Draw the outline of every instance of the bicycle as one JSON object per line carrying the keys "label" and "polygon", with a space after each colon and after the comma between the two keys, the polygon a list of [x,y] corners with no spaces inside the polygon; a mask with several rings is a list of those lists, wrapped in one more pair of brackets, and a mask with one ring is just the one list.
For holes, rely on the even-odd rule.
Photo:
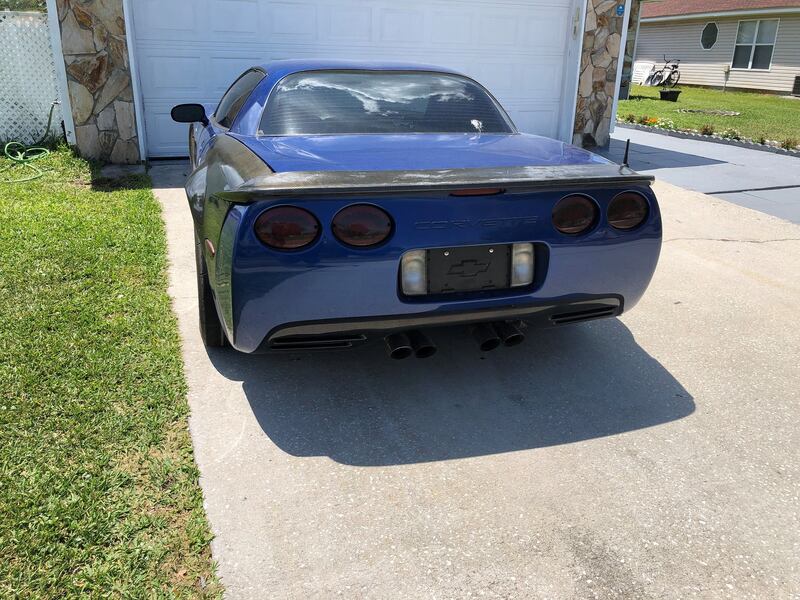
{"label": "bicycle", "polygon": [[662,85],[665,87],[674,87],[678,84],[680,77],[679,67],[680,59],[667,59],[665,54],[664,56],[665,65],[661,68],[652,72],[645,81],[644,85],[655,87]]}

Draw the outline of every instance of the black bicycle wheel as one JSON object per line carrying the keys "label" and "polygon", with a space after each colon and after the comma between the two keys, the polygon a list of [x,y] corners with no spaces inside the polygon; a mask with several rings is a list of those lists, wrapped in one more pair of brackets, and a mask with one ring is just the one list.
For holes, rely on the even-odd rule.
{"label": "black bicycle wheel", "polygon": [[654,87],[658,87],[662,82],[664,75],[663,70],[655,71],[651,77],[650,86]]}
{"label": "black bicycle wheel", "polygon": [[675,87],[678,83],[680,78],[680,74],[678,70],[673,70],[668,77],[666,84],[670,87]]}

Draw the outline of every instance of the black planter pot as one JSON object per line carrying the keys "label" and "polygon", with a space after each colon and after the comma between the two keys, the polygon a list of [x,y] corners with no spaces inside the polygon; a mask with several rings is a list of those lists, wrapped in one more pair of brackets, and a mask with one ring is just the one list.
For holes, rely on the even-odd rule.
{"label": "black planter pot", "polygon": [[660,92],[660,99],[667,101],[676,102],[681,91],[682,90],[668,89],[661,89]]}

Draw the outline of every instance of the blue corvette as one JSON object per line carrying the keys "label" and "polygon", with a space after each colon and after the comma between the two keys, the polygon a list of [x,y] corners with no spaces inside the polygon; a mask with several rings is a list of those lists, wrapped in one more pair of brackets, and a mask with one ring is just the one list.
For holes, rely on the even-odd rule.
{"label": "blue corvette", "polygon": [[185,186],[195,225],[201,334],[207,346],[231,345],[241,352],[343,348],[383,339],[392,358],[427,357],[437,351],[428,329],[448,325],[470,327],[482,351],[522,342],[527,327],[560,325],[619,315],[638,303],[656,267],[661,245],[661,219],[650,179],[584,150],[551,139],[519,133],[499,103],[476,81],[447,69],[413,64],[354,63],[342,61],[279,61],[249,69],[233,83],[211,116],[201,104],[183,104],[172,109],[173,120],[191,124],[189,139],[192,171]]}

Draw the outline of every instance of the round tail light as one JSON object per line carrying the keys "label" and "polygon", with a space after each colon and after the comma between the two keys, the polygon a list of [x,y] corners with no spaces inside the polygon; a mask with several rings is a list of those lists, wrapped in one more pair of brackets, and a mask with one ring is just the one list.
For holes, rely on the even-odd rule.
{"label": "round tail light", "polygon": [[552,217],[553,224],[558,231],[564,234],[571,235],[577,235],[586,232],[596,223],[598,216],[598,209],[596,204],[592,200],[585,196],[577,195],[570,195],[559,200],[553,210]]}
{"label": "round tail light", "polygon": [[375,206],[366,204],[359,204],[345,207],[334,216],[332,224],[332,229],[336,238],[346,245],[356,247],[368,247],[377,245],[385,241],[392,234],[393,224],[391,217],[383,210]]}
{"label": "round tail light", "polygon": [[320,224],[314,215],[303,209],[290,206],[279,206],[265,211],[257,218],[254,227],[256,236],[265,244],[273,248],[284,250],[293,250],[308,246],[316,240],[320,232]]}
{"label": "round tail light", "polygon": [[622,192],[613,198],[608,207],[607,212],[608,221],[611,226],[617,229],[624,230],[629,230],[637,227],[642,224],[647,217],[649,209],[647,200],[641,194],[634,192]]}

